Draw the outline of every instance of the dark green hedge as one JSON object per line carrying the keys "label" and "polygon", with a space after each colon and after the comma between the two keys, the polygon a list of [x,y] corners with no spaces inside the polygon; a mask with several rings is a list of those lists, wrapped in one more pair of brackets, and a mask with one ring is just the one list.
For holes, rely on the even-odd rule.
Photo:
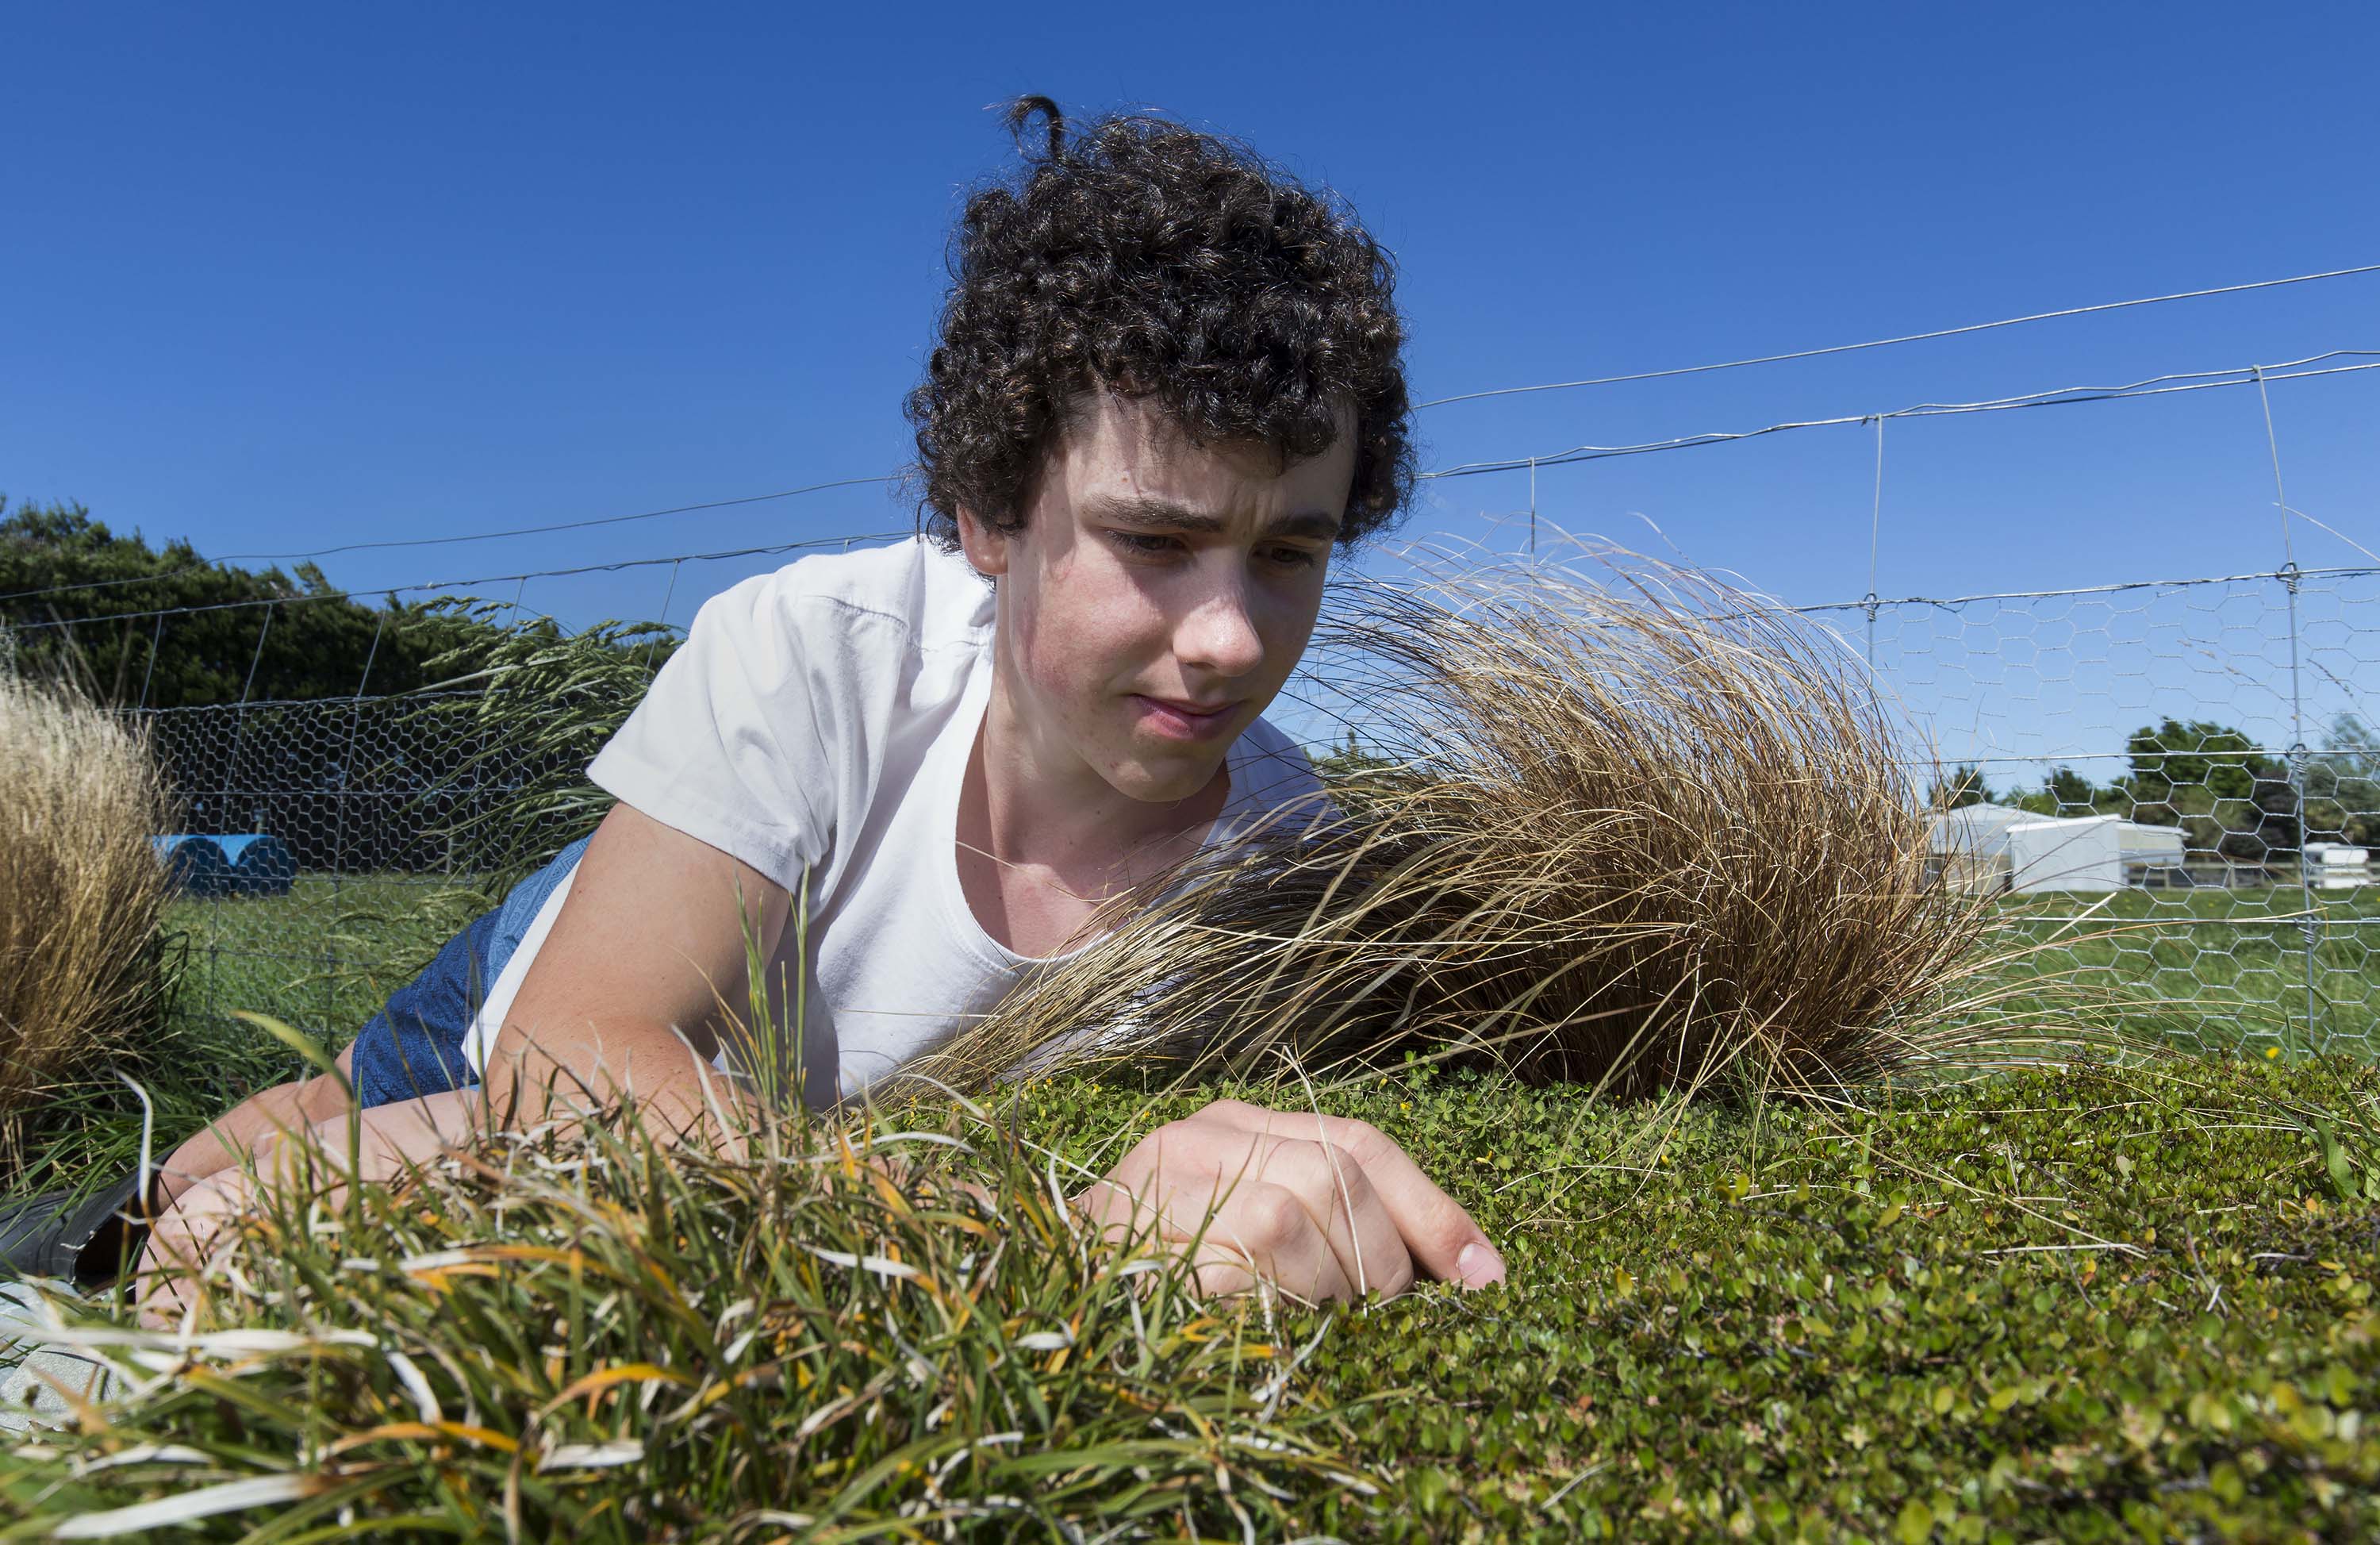
{"label": "dark green hedge", "polygon": [[[1472,1296],[1436,1291],[1337,1318],[1306,1365],[1314,1401],[1340,1407],[1359,1449],[1402,1478],[1387,1510],[1322,1498],[1308,1521],[1320,1531],[1402,1539],[1606,1536],[1948,1539],[2373,1537],[2380,1466],[2373,1283],[2380,1272],[2380,1217],[2340,1193],[2308,1117],[2322,1111],[2351,1190],[2369,1152],[2355,1133],[2380,1085],[2368,1066],[2187,1061],[2156,1070],[2011,1074],[1960,1089],[1880,1091],[1873,1115],[1768,1107],[1763,1114],[1690,1113],[1667,1131],[1641,1108],[1582,1113],[1563,1092],[1517,1091],[1461,1076],[1378,1089],[1337,1105],[1373,1119],[1439,1174],[1508,1253],[1508,1287]],[[1056,1087],[1033,1093],[1034,1129],[1087,1149],[1120,1108],[1114,1094]],[[1292,1316],[1276,1339],[1303,1344],[1321,1317]]]}

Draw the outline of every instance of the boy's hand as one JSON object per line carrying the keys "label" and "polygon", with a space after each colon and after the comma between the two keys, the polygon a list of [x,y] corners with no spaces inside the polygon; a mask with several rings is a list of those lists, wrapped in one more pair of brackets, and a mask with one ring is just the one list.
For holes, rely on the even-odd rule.
{"label": "boy's hand", "polygon": [[1430,1181],[1403,1151],[1368,1124],[1357,1120],[1220,1101],[1145,1137],[1108,1175],[1073,1198],[1077,1209],[1116,1231],[1145,1224],[1153,1210],[1160,1238],[1184,1247],[1213,1210],[1193,1260],[1200,1291],[1219,1295],[1246,1291],[1260,1277],[1309,1302],[1356,1297],[1368,1291],[1393,1297],[1423,1273],[1477,1288],[1504,1280],[1506,1264],[1467,1212]]}
{"label": "boy's hand", "polygon": [[[170,1330],[197,1293],[203,1271],[223,1250],[238,1218],[264,1205],[264,1188],[304,1185],[316,1207],[335,1211],[349,1178],[350,1136],[346,1116],[309,1125],[265,1130],[251,1142],[248,1163],[224,1165],[178,1193],[152,1223],[137,1269],[134,1292],[146,1327]],[[479,1089],[468,1088],[376,1107],[357,1113],[353,1152],[358,1176],[367,1183],[388,1183],[470,1138],[483,1125]]]}

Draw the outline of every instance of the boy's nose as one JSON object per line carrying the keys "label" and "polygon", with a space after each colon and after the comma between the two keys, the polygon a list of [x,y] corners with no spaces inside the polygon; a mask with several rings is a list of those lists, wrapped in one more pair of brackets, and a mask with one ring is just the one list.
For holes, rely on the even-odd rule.
{"label": "boy's nose", "polygon": [[1196,666],[1226,677],[1237,677],[1252,672],[1263,660],[1263,641],[1250,615],[1244,587],[1234,581],[1216,586],[1186,614],[1176,634],[1175,653],[1184,665]]}

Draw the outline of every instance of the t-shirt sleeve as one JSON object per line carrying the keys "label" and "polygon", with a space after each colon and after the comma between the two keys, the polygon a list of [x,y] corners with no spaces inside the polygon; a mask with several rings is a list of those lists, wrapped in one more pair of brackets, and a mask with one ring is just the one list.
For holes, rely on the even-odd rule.
{"label": "t-shirt sleeve", "polygon": [[815,794],[836,786],[820,696],[830,691],[795,627],[796,602],[782,572],[745,580],[704,603],[682,645],[660,671],[647,696],[589,766],[589,780],[646,815],[744,861],[789,889],[798,887],[804,865],[818,861],[832,836],[829,804]]}

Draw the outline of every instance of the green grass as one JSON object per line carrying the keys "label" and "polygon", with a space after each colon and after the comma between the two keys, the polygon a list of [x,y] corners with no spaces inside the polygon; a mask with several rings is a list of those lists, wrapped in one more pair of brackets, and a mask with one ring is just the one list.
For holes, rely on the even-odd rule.
{"label": "green grass", "polygon": [[[489,902],[438,877],[305,875],[287,895],[178,900],[165,917],[168,1009],[125,1070],[152,1097],[153,1150],[159,1156],[251,1092],[305,1075],[303,1062],[285,1047],[230,1016],[240,1009],[265,1013],[304,1028],[334,1052],[458,929]],[[116,1077],[103,1074],[53,1091],[44,1104],[23,1118],[26,1163],[13,1170],[0,1153],[0,1196],[67,1184],[102,1184],[138,1161],[144,1112],[140,1100]]]}
{"label": "green grass", "polygon": [[2056,944],[2001,974],[2013,982],[2031,971],[2081,967],[2079,979],[2131,1005],[2125,1020],[2142,1032],[2202,1050],[2272,1044],[2369,1056],[2380,1047],[2380,885],[2313,894],[2317,940],[2313,957],[2313,1016],[2308,1036],[2304,896],[2294,887],[2251,890],[2125,891],[2106,897],[2055,894],[2012,898],[2002,905],[2015,944]]}
{"label": "green grass", "polygon": [[488,904],[466,877],[453,882],[442,876],[304,874],[286,895],[181,898],[169,908],[165,927],[187,940],[189,961],[179,991],[184,1014],[225,1014],[239,1009],[269,1014],[336,1044],[342,1044],[456,931]]}
{"label": "green grass", "polygon": [[[1118,1535],[1409,1539],[2363,1538],[2380,1527],[2380,1229],[2364,1192],[2380,1160],[2380,1077],[2363,1064],[2231,1058],[1998,1075],[1961,1089],[1883,1089],[1859,1112],[1589,1107],[1573,1093],[1405,1073],[1323,1098],[1326,1108],[1371,1119],[1421,1159],[1505,1248],[1509,1284],[1476,1295],[1431,1286],[1395,1301],[1332,1310],[1200,1309],[1160,1273],[1142,1295],[1048,1202],[1045,1150],[1097,1167],[1138,1132],[1223,1091],[1295,1104],[1284,1090],[1219,1087],[1162,1097],[1064,1080],[1019,1092],[998,1115],[1026,1147],[999,1150],[988,1127],[926,1108],[896,1113],[895,1126],[964,1133],[978,1156],[910,1144],[920,1167],[895,1191],[845,1172],[818,1131],[782,1165],[667,1164],[607,1136],[584,1163],[513,1158],[514,1181],[466,1171],[331,1215],[293,1209],[257,1226],[238,1320],[298,1332],[283,1345],[219,1345],[98,1431],[53,1434],[0,1465],[29,1539],[72,1515],[281,1476],[290,1500],[201,1520],[196,1537],[261,1541],[334,1537],[343,1516],[374,1538],[649,1539]],[[944,1174],[993,1185],[990,1214],[941,1188]],[[147,1443],[182,1445],[181,1460],[94,1466]]]}

